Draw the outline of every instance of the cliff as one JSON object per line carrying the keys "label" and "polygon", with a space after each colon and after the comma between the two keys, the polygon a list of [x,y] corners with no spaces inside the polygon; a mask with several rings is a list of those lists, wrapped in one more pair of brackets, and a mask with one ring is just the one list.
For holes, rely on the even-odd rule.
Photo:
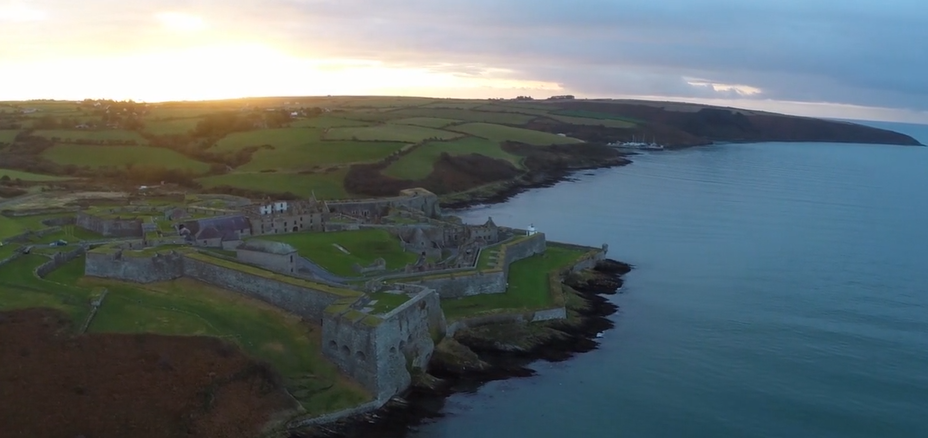
{"label": "cliff", "polygon": [[684,103],[635,101],[598,101],[570,101],[558,103],[557,107],[565,114],[593,114],[603,118],[614,118],[634,121],[636,126],[626,129],[591,126],[566,125],[553,119],[538,119],[530,124],[529,128],[551,132],[560,132],[592,142],[636,137],[648,140],[653,138],[667,146],[685,147],[720,142],[821,142],[905,145],[922,145],[916,139],[901,133],[852,123],[786,115],[767,112]]}

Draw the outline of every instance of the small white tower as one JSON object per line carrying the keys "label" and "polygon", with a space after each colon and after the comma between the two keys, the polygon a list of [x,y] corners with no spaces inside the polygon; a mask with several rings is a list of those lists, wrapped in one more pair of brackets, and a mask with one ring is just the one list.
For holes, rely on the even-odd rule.
{"label": "small white tower", "polygon": [[536,234],[536,230],[533,224],[530,224],[530,225],[527,230],[527,235],[530,236]]}

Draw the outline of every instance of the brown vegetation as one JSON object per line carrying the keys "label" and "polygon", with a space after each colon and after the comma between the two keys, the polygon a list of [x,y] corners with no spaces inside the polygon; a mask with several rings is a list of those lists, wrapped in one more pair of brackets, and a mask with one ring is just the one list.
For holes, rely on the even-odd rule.
{"label": "brown vegetation", "polygon": [[0,401],[0,430],[4,437],[95,437],[165,438],[170,437],[248,437],[258,435],[275,414],[294,407],[280,386],[279,377],[267,366],[250,360],[235,347],[215,338],[148,335],[97,334],[73,336],[66,316],[53,310],[33,309],[0,314]]}

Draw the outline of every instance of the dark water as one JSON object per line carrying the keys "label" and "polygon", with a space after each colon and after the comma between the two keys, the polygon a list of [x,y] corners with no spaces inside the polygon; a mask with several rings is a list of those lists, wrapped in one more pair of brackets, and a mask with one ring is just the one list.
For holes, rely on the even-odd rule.
{"label": "dark water", "polygon": [[[626,293],[613,299],[621,308],[616,329],[606,334],[600,349],[560,364],[537,363],[538,377],[489,384],[475,393],[451,397],[446,410],[450,417],[422,427],[416,437],[772,437],[869,438],[928,437],[928,148],[823,144],[758,144],[718,146],[639,156],[631,166],[578,176],[578,181],[525,193],[502,205],[468,211],[465,219],[480,223],[490,214],[498,223],[522,228],[533,223],[551,239],[595,245],[610,243],[610,256],[638,266],[627,278]],[[898,127],[928,144],[928,126]]]}

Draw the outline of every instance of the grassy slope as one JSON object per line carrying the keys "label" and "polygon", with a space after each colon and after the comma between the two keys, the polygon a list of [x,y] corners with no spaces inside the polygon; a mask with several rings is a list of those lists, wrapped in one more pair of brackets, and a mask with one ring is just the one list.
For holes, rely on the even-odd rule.
{"label": "grassy slope", "polygon": [[439,118],[477,122],[481,122],[522,125],[532,120],[536,116],[512,113],[490,112],[472,111],[464,109],[438,108],[411,108],[391,112],[386,114],[388,119],[396,119],[416,117],[426,117]]}
{"label": "grassy slope", "polygon": [[43,152],[43,156],[55,162],[65,165],[72,164],[80,166],[101,167],[105,166],[122,167],[128,164],[143,166],[155,166],[176,169],[184,169],[199,173],[204,173],[209,169],[209,165],[189,158],[169,149],[140,146],[105,146],[83,145],[57,145]]}
{"label": "grassy slope", "polygon": [[[297,248],[300,255],[309,259],[336,275],[351,277],[357,276],[352,267],[355,262],[363,266],[368,265],[378,258],[384,258],[388,269],[397,269],[416,261],[417,257],[415,253],[404,252],[398,239],[391,235],[386,230],[376,229],[364,229],[366,230],[329,233],[303,233],[279,235],[261,236],[261,239],[278,241],[287,243]],[[351,254],[345,254],[333,245],[338,244],[347,250]]]}
{"label": "grassy slope", "polygon": [[337,128],[330,129],[325,136],[326,139],[335,140],[386,141],[394,141],[412,143],[416,143],[430,138],[443,139],[452,139],[460,136],[460,134],[436,129],[418,126],[401,124],[391,124],[386,124],[368,127],[359,127]]}
{"label": "grassy slope", "polygon": [[320,166],[380,160],[403,147],[403,143],[382,143],[343,141],[321,141],[321,130],[305,128],[283,128],[236,133],[226,137],[214,147],[219,151],[235,151],[246,147],[267,144],[274,146],[273,150],[261,149],[254,154],[250,162],[237,169],[242,171],[283,170],[300,170]]}
{"label": "grassy slope", "polygon": [[183,119],[157,120],[148,120],[144,121],[145,128],[143,129],[147,132],[157,135],[184,134],[194,129],[201,119],[195,118],[187,118]]}
{"label": "grassy slope", "polygon": [[591,125],[595,126],[600,125],[612,128],[632,128],[636,126],[635,123],[623,120],[608,119],[602,118],[598,119],[566,116],[560,115],[550,115],[549,117],[562,122],[575,125]]}
{"label": "grassy slope", "polygon": [[52,175],[45,175],[21,171],[4,169],[0,169],[0,179],[4,176],[8,176],[12,179],[20,179],[24,181],[58,181],[67,180],[73,178],[50,176]]}
{"label": "grassy slope", "polygon": [[451,155],[463,155],[473,153],[484,155],[493,158],[508,160],[514,164],[519,165],[521,158],[503,151],[497,142],[475,137],[469,137],[446,142],[432,142],[424,144],[387,167],[383,173],[394,178],[410,180],[420,180],[432,173],[434,164],[441,154],[445,152]]}
{"label": "grassy slope", "polygon": [[187,279],[143,286],[107,280],[83,278],[83,258],[74,260],[42,280],[31,274],[34,267],[48,260],[37,256],[26,256],[0,269],[0,309],[6,310],[30,307],[50,307],[64,310],[80,325],[89,312],[89,303],[96,289],[106,287],[110,292],[90,327],[89,332],[154,333],[173,335],[204,335],[222,337],[238,344],[250,355],[269,362],[285,377],[287,387],[310,413],[319,414],[349,407],[363,402],[369,397],[354,384],[345,380],[333,364],[321,356],[321,328],[303,324],[298,318],[251,299]]}
{"label": "grassy slope", "polygon": [[350,127],[369,126],[371,123],[360,121],[347,119],[338,117],[326,116],[320,116],[318,117],[298,120],[290,124],[290,126],[296,128],[318,128],[323,129],[341,127]]}
{"label": "grassy slope", "polygon": [[548,288],[548,275],[554,269],[565,267],[584,254],[585,251],[555,247],[548,247],[544,254],[533,256],[511,264],[508,279],[509,287],[504,294],[482,295],[451,300],[442,300],[442,307],[447,317],[451,319],[457,319],[489,312],[495,312],[503,310],[514,311],[541,309],[551,305],[551,298]]}
{"label": "grassy slope", "polygon": [[15,137],[20,131],[18,130],[10,130],[0,130],[0,143],[12,143]]}
{"label": "grassy slope", "polygon": [[421,126],[433,128],[441,128],[451,124],[460,122],[460,120],[448,119],[429,117],[413,117],[402,119],[392,120],[391,123]]}
{"label": "grassy slope", "polygon": [[40,130],[35,132],[34,135],[49,138],[57,137],[63,140],[69,139],[74,140],[109,140],[134,141],[140,145],[147,144],[146,140],[138,133],[134,131],[122,130]]}
{"label": "grassy slope", "polygon": [[344,168],[332,172],[303,174],[295,173],[261,173],[253,172],[231,173],[197,179],[204,187],[209,188],[223,185],[237,188],[255,190],[271,193],[281,193],[290,192],[303,197],[308,197],[314,192],[319,199],[341,199],[350,197],[344,188],[343,182],[348,168]]}
{"label": "grassy slope", "polygon": [[453,126],[453,130],[498,142],[509,140],[535,145],[572,144],[582,142],[579,140],[548,133],[487,123],[470,123],[468,124]]}

